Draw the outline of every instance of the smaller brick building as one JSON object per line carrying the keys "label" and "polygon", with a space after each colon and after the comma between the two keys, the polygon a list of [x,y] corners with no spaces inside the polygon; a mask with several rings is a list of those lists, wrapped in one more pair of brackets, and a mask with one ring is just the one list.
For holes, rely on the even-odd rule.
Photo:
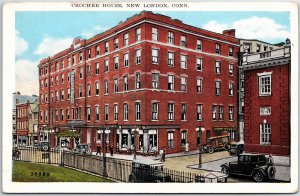
{"label": "smaller brick building", "polygon": [[279,155],[290,155],[290,71],[290,45],[283,46],[284,47],[270,51],[243,55],[243,63],[241,67],[244,71],[245,82],[244,86],[245,100],[245,109],[244,107],[245,119],[244,135],[245,145],[245,151],[257,153],[267,153]]}

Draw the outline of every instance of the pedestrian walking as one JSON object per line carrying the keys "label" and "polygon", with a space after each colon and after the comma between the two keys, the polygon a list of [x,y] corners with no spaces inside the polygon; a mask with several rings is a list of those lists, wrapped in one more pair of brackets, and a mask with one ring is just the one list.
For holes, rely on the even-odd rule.
{"label": "pedestrian walking", "polygon": [[97,154],[101,155],[101,147],[99,142],[97,145],[97,149],[96,147],[97,150],[96,155],[99,155]]}
{"label": "pedestrian walking", "polygon": [[109,148],[110,150],[110,155],[113,156],[113,146],[111,144]]}
{"label": "pedestrian walking", "polygon": [[163,151],[161,155],[161,160],[159,161],[164,162],[165,162],[165,149],[163,149]]}

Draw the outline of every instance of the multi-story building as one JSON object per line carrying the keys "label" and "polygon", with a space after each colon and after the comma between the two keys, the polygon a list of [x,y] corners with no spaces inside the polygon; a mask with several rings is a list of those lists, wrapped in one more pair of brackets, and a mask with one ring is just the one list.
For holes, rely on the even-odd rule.
{"label": "multi-story building", "polygon": [[244,54],[242,67],[244,71],[244,93],[245,97],[244,101],[245,105],[244,114],[245,118],[244,125],[244,133],[245,151],[249,152],[264,153],[268,153],[282,155],[290,155],[290,75],[291,57],[289,41],[288,41],[287,45],[281,48],[263,52],[251,54]]}
{"label": "multi-story building", "polygon": [[[161,149],[166,147],[166,152],[170,153],[183,151],[188,142],[190,150],[198,149],[200,133],[204,144],[206,137],[223,134],[231,134],[233,139],[236,133],[237,121],[237,96],[236,92],[237,66],[237,53],[239,49],[239,44],[234,30],[228,30],[220,34],[194,27],[183,23],[179,20],[150,12],[143,11],[112,28],[87,40],[75,38],[71,47],[53,56],[41,60],[39,65],[40,99],[40,113],[39,121],[41,135],[46,127],[57,129],[61,132],[69,129],[74,130],[81,134],[80,143],[88,143],[94,148],[101,140],[102,134],[99,129],[107,128],[111,131],[107,139],[117,150],[128,149],[137,140],[137,150],[145,152],[151,148]],[[60,145],[59,137],[51,137],[52,144]],[[136,140],[132,131],[139,127]]]}
{"label": "multi-story building", "polygon": [[38,106],[38,102],[36,101],[32,103],[28,101],[27,103],[23,103],[19,104],[16,105],[16,132],[18,136],[18,144],[27,145],[32,145],[37,144],[38,140],[38,134],[37,136],[38,130],[38,113],[39,111]]}
{"label": "multi-story building", "polygon": [[284,45],[284,41],[283,43],[272,44],[262,41],[254,39],[239,39],[240,46],[239,55],[239,59],[238,80],[238,128],[240,135],[240,142],[243,143],[244,141],[244,89],[244,81],[243,60],[243,55],[246,54],[253,54],[261,52],[265,52],[280,48]]}
{"label": "multi-story building", "polygon": [[21,138],[18,140],[18,137],[16,127],[17,121],[16,119],[17,115],[17,111],[16,104],[27,103],[29,100],[29,102],[33,102],[38,101],[38,97],[35,95],[30,96],[28,95],[21,95],[20,91],[15,93],[13,93],[13,104],[12,115],[13,123],[12,132],[13,144],[17,144],[18,142],[19,141],[21,144]]}

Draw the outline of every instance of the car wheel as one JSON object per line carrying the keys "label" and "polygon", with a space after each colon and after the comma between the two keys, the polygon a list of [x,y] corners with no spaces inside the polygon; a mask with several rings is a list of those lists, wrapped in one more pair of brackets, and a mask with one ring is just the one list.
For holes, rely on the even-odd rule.
{"label": "car wheel", "polygon": [[236,156],[237,156],[241,154],[241,151],[240,150],[236,150],[236,154],[235,152]]}
{"label": "car wheel", "polygon": [[48,151],[49,147],[46,145],[45,144],[42,148],[43,151]]}
{"label": "car wheel", "polygon": [[230,176],[230,172],[228,167],[224,166],[221,168],[221,173],[225,174],[227,177]]}
{"label": "car wheel", "polygon": [[226,142],[224,145],[224,149],[227,151],[229,151],[229,146]]}
{"label": "car wheel", "polygon": [[253,180],[256,182],[262,182],[264,179],[264,175],[261,171],[257,170],[259,171],[255,171],[253,174]]}
{"label": "car wheel", "polygon": [[130,175],[129,178],[129,182],[134,183],[136,181],[134,176],[132,175]]}
{"label": "car wheel", "polygon": [[275,167],[271,166],[269,166],[267,170],[267,172],[269,179],[274,179],[275,177],[276,170]]}
{"label": "car wheel", "polygon": [[209,147],[208,150],[209,153],[213,153],[214,152],[214,148],[213,147]]}

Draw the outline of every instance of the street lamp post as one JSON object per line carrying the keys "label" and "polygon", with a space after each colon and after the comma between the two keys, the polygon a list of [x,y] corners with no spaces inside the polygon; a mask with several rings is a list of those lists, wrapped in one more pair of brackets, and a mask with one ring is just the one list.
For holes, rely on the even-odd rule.
{"label": "street lamp post", "polygon": [[138,127],[135,129],[133,129],[134,133],[134,154],[133,158],[135,161],[136,157],[136,141],[137,140],[136,136],[137,138],[136,133],[139,132],[139,128]]}
{"label": "street lamp post", "polygon": [[102,134],[102,140],[103,156],[103,176],[107,176],[106,165],[106,140],[105,136],[107,132],[108,135],[110,132],[109,128],[106,126],[105,125],[105,130],[100,129],[96,132],[99,134]]}
{"label": "street lamp post", "polygon": [[205,128],[201,127],[197,128],[196,127],[196,131],[200,132],[199,133],[199,163],[198,168],[202,168],[202,132],[205,131]]}

